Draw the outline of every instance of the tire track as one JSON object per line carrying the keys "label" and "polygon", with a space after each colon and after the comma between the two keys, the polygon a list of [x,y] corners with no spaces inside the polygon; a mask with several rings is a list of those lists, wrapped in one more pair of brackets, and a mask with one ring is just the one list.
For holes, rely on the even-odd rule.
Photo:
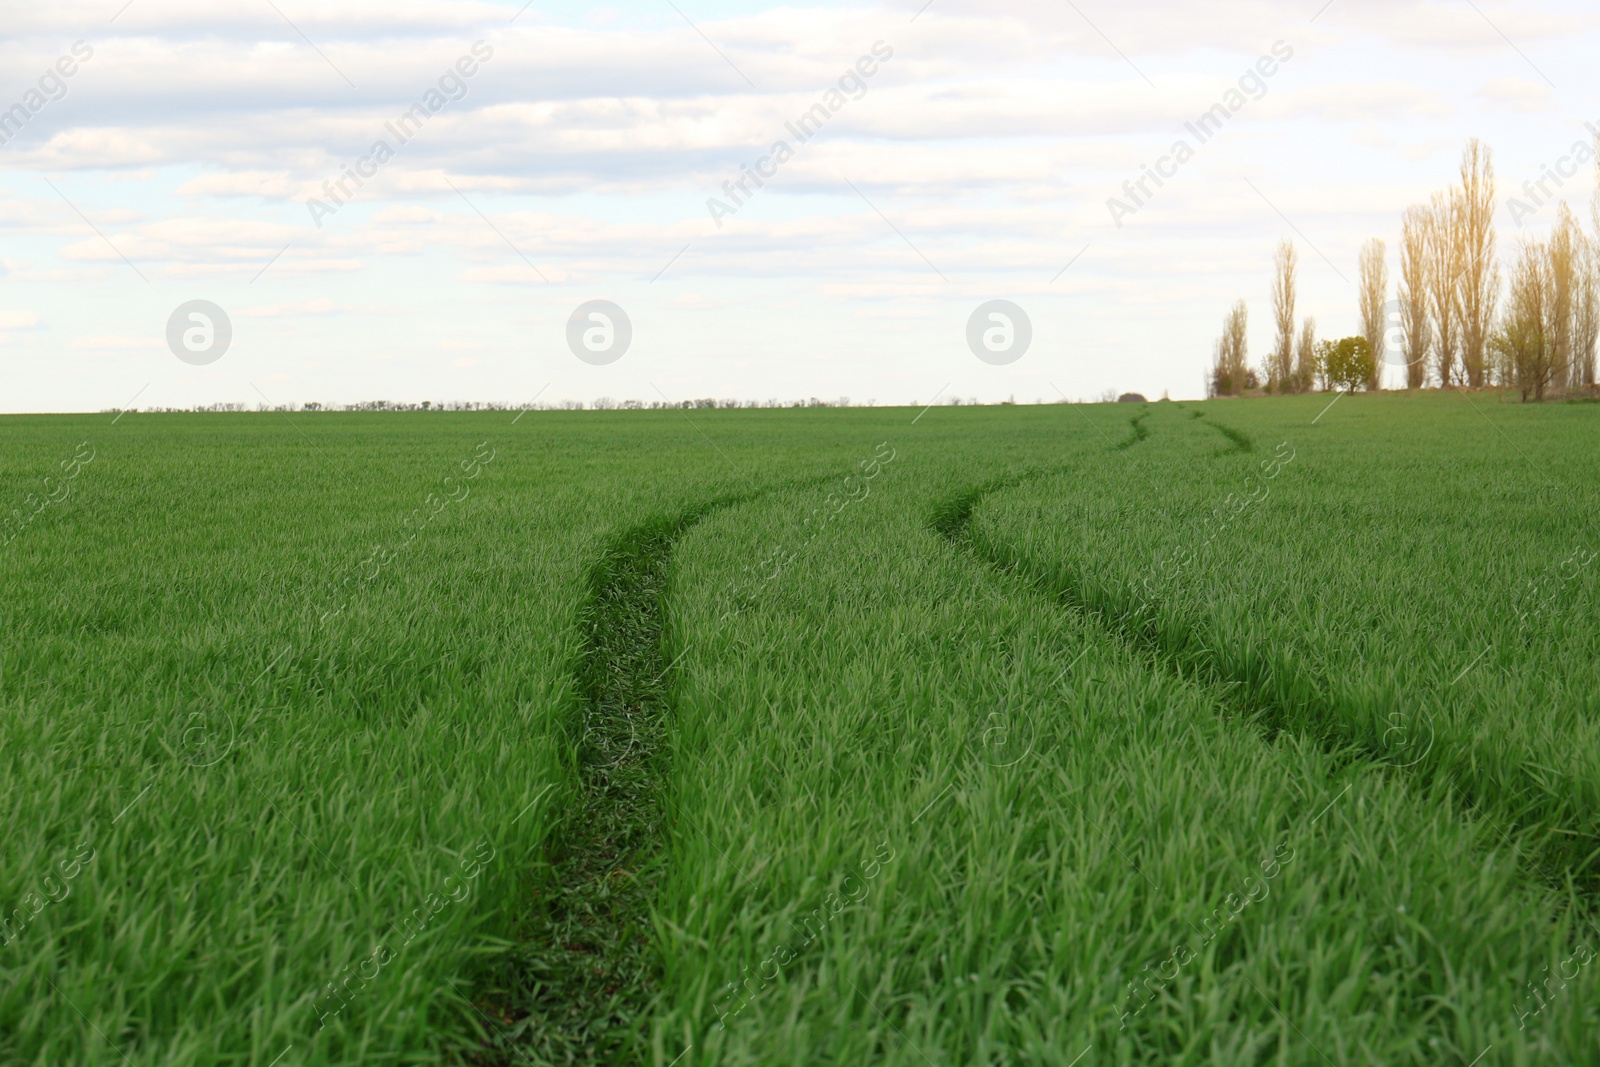
{"label": "tire track", "polygon": [[548,844],[548,864],[519,923],[520,941],[478,999],[479,1010],[504,1022],[472,1060],[482,1064],[607,1064],[648,1061],[648,1027],[660,990],[659,962],[654,951],[652,907],[665,866],[669,835],[668,744],[673,706],[665,626],[672,555],[681,537],[716,511],[780,492],[802,490],[841,479],[834,473],[717,498],[674,516],[657,517],[623,531],[609,542],[587,572],[582,647],[571,671],[579,701],[577,721],[569,724],[565,760],[575,795]]}
{"label": "tire track", "polygon": [[1249,435],[1211,419],[1202,412],[1196,414],[1209,427],[1219,432],[1231,442],[1231,447],[1226,448],[1219,454],[1224,455],[1236,453],[1250,453],[1255,451],[1255,445],[1253,440]]}
{"label": "tire track", "polygon": [[1128,449],[1146,439],[1150,436],[1150,430],[1142,424],[1151,414],[1147,405],[1139,415],[1131,417],[1129,422],[1133,432],[1131,437],[1115,446],[1120,451]]}
{"label": "tire track", "polygon": [[741,498],[714,501],[680,515],[650,520],[622,532],[607,545],[588,571],[583,645],[572,673],[580,700],[579,716],[567,737],[568,767],[577,792],[549,844],[549,872],[533,897],[497,1015],[516,1020],[492,1042],[491,1063],[602,1064],[637,1056],[659,985],[650,910],[664,866],[666,838],[665,744],[671,709],[664,632],[671,553],[680,537],[709,514]]}
{"label": "tire track", "polygon": [[[1500,828],[1500,838],[1514,851],[1527,871],[1557,889],[1572,885],[1586,910],[1600,913],[1600,854],[1574,843],[1582,821],[1553,819],[1550,811],[1519,819],[1490,796],[1476,795],[1439,762],[1397,767],[1381,739],[1352,725],[1352,717],[1307,677],[1280,677],[1262,657],[1247,657],[1241,668],[1215,652],[1209,635],[1170,616],[1163,616],[1131,592],[1125,596],[1099,583],[1086,583],[1049,572],[1010,544],[986,542],[972,532],[973,511],[987,496],[1069,468],[1022,471],[963,491],[934,506],[929,523],[935,532],[982,563],[1092,619],[1156,671],[1200,687],[1224,717],[1249,723],[1270,744],[1280,733],[1292,732],[1318,744],[1339,768],[1359,761],[1387,766],[1394,777],[1421,791],[1444,784],[1454,790],[1465,807],[1497,827],[1508,826],[1513,830],[1543,831],[1534,847],[1526,848]],[[1298,700],[1285,701],[1284,692],[1294,692]]]}
{"label": "tire track", "polygon": [[1103,631],[1130,649],[1152,670],[1200,687],[1226,717],[1248,721],[1261,730],[1268,741],[1280,730],[1272,704],[1255,700],[1237,686],[1220,677],[1186,674],[1163,655],[1163,649],[1145,634],[1119,624],[1118,618],[1070,589],[1055,586],[1033,568],[1015,550],[997,551],[979,543],[972,535],[971,526],[974,510],[988,496],[1054,473],[1061,473],[1066,468],[1033,470],[1014,474],[968,489],[934,506],[929,525],[936,533],[984,565],[1094,621]]}

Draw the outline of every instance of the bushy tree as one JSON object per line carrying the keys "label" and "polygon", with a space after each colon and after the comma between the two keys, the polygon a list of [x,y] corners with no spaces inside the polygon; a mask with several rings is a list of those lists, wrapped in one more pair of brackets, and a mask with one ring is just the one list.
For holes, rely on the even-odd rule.
{"label": "bushy tree", "polygon": [[1554,381],[1558,367],[1558,340],[1561,328],[1556,311],[1554,271],[1549,246],[1541,242],[1524,242],[1512,271],[1507,303],[1491,341],[1491,349],[1496,361],[1501,382],[1518,388],[1525,403],[1530,397],[1542,401],[1546,388]]}
{"label": "bushy tree", "polygon": [[1372,382],[1374,373],[1374,358],[1371,346],[1364,336],[1345,337],[1337,342],[1323,342],[1319,347],[1321,352],[1324,378],[1330,387],[1350,391]]}
{"label": "bushy tree", "polygon": [[1223,334],[1214,347],[1214,358],[1209,391],[1211,396],[1225,396],[1236,395],[1257,385],[1253,373],[1247,369],[1247,348],[1248,314],[1245,302],[1241,300],[1236,303],[1224,320]]}

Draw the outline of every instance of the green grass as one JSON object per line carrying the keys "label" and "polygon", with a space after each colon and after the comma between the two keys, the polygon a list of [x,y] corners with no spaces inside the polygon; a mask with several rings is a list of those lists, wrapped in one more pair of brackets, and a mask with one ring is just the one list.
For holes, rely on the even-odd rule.
{"label": "green grass", "polygon": [[1596,968],[1574,963],[1595,937],[1595,572],[1575,551],[1595,546],[1592,405],[1504,406],[1446,395],[1328,399],[985,409],[746,411],[484,414],[53,417],[0,420],[0,508],[17,508],[89,440],[66,498],[15,524],[0,554],[0,813],[11,828],[0,861],[0,918],[58,895],[0,944],[0,1062],[26,1064],[835,1063],[1526,1064],[1600,1059]]}
{"label": "green grass", "polygon": [[539,915],[506,963],[510,984],[497,1015],[522,1018],[518,1027],[495,1035],[494,1043],[506,1060],[526,1041],[540,1060],[602,1062],[628,1053],[655,989],[648,913],[660,871],[659,855],[664,815],[658,782],[666,723],[663,683],[668,666],[661,649],[662,601],[672,543],[699,514],[690,514],[673,521],[652,521],[626,531],[610,545],[590,572],[584,646],[577,674],[583,703],[577,736],[566,739],[582,789],[552,846],[553,884],[538,895]]}
{"label": "green grass", "polygon": [[1358,746],[1370,757],[1449,784],[1496,820],[1553,882],[1576,878],[1592,894],[1600,873],[1600,690],[1593,682],[1600,641],[1591,623],[1600,568],[1588,565],[1600,543],[1586,518],[1598,503],[1588,455],[1595,433],[1581,407],[1522,409],[1445,396],[1421,398],[1349,398],[1313,427],[1321,398],[1222,407],[1290,462],[1205,457],[1195,451],[1197,429],[1174,410],[1156,424],[1149,446],[1122,470],[1065,468],[1000,501],[980,529],[988,547],[1062,596],[1101,614],[1124,636],[1158,649],[1171,662],[1235,686],[1278,726]]}

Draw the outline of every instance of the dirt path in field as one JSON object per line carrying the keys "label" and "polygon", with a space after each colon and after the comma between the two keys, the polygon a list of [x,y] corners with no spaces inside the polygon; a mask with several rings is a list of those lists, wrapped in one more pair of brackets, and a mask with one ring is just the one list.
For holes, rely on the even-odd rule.
{"label": "dirt path in field", "polygon": [[533,902],[520,945],[513,955],[511,988],[503,994],[502,1014],[518,1021],[498,1038],[491,1063],[607,1064],[638,1058],[658,984],[649,911],[663,869],[666,834],[665,790],[670,666],[663,643],[669,563],[677,539],[723,501],[674,519],[659,520],[630,529],[614,540],[589,570],[584,646],[574,675],[582,705],[572,738],[579,793],[551,847],[552,878]]}
{"label": "dirt path in field", "polygon": [[577,795],[550,844],[548,877],[541,877],[521,926],[521,937],[491,998],[500,1018],[511,1021],[477,1057],[482,1064],[589,1065],[648,1061],[649,1022],[660,987],[650,910],[666,863],[669,817],[667,740],[671,727],[671,681],[676,660],[665,644],[666,598],[672,554],[680,538],[713,512],[775,492],[837,482],[841,475],[829,474],[716,498],[680,515],[652,520],[615,536],[589,569],[583,615],[584,641],[573,675],[580,705],[569,741]]}

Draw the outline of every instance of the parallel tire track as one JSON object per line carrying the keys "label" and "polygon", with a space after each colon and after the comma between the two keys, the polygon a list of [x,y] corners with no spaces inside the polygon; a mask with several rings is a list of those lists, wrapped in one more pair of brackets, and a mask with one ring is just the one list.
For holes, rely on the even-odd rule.
{"label": "parallel tire track", "polygon": [[[1012,546],[985,544],[971,534],[973,509],[987,496],[1048,474],[1052,470],[1037,469],[1013,474],[961,492],[933,508],[930,524],[934,531],[981,562],[1092,619],[1154,669],[1202,687],[1224,716],[1252,723],[1270,740],[1281,731],[1296,730],[1315,742],[1341,766],[1360,761],[1388,765],[1396,779],[1425,788],[1451,778],[1448,767],[1421,765],[1409,768],[1394,768],[1379,740],[1352,729],[1340,709],[1303,678],[1293,687],[1301,697],[1297,706],[1289,708],[1275,694],[1275,679],[1236,668],[1212,650],[1208,636],[1153,613],[1147,603],[1121,598],[1106,589],[1091,590],[1045,573]],[[1571,844],[1556,833],[1545,833],[1531,853],[1507,838],[1529,872],[1560,889],[1572,879],[1585,907],[1600,912],[1600,854]],[[1454,783],[1460,800],[1498,825],[1503,822],[1513,830],[1526,825],[1499,808],[1493,797],[1476,796]]]}

